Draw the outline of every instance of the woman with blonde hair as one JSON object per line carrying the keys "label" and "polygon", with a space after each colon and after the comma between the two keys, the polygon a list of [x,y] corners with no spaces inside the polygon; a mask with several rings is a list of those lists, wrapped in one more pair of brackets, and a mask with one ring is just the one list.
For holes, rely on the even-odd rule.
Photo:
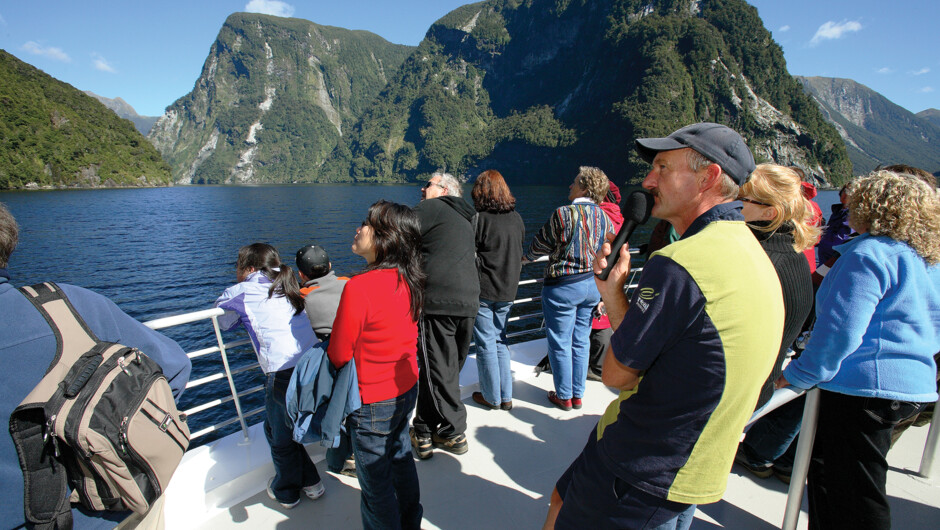
{"label": "woman with blonde hair", "polygon": [[593,278],[593,264],[594,256],[606,239],[606,233],[613,233],[612,223],[600,206],[609,188],[607,176],[599,168],[583,166],[568,189],[570,204],[559,207],[536,235],[524,259],[532,261],[543,255],[549,256],[542,293],[542,306],[547,330],[548,354],[556,390],[548,393],[548,400],[563,411],[581,407],[589,359],[591,319],[592,310],[601,299]]}
{"label": "woman with blonde hair", "polygon": [[814,332],[802,356],[790,363],[777,383],[778,388],[789,384],[802,389],[820,387],[818,426],[808,478],[809,528],[890,528],[890,512],[885,491],[887,467],[886,456],[893,426],[937,399],[935,354],[940,347],[940,194],[922,181],[886,171],[878,171],[852,182],[847,189],[850,226],[861,235],[837,248],[841,254],[820,286],[816,296],[817,318]]}
{"label": "woman with blonde hair", "polygon": [[[777,358],[771,372],[760,393],[756,408],[762,407],[772,396],[775,382],[780,375],[787,351],[799,334],[813,306],[812,274],[804,252],[807,248],[812,249],[821,231],[815,224],[815,212],[803,191],[801,178],[793,169],[775,164],[762,164],[757,166],[746,183],[740,188],[738,198],[743,204],[742,213],[748,225],[773,264],[781,284],[785,311],[783,332]],[[765,478],[774,473],[774,462],[783,455],[799,431],[803,402],[794,402],[772,412],[753,425],[739,448],[736,461],[758,477]]]}

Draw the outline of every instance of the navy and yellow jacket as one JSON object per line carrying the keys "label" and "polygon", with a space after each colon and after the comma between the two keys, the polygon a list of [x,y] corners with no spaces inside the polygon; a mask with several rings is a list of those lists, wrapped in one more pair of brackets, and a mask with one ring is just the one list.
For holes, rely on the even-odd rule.
{"label": "navy and yellow jacket", "polygon": [[652,495],[685,504],[704,504],[721,500],[742,430],[753,411],[762,385],[770,372],[780,345],[784,312],[780,283],[770,260],[741,218],[738,201],[716,206],[695,220],[680,240],[654,253],[645,267],[627,314],[610,341],[616,358],[625,365],[644,372],[635,389],[623,392],[611,404],[597,425],[599,455],[619,478]]}

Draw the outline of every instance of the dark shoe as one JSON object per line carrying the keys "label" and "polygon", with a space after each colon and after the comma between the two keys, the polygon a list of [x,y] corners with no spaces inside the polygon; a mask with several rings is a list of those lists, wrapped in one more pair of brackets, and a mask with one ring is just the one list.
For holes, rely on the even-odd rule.
{"label": "dark shoe", "polygon": [[340,474],[347,476],[353,477],[357,477],[356,466],[354,458],[350,458],[345,460]]}
{"label": "dark shoe", "polygon": [[423,460],[431,458],[433,455],[432,441],[430,437],[421,436],[417,434],[413,426],[409,431],[412,445],[415,453],[418,458]]}
{"label": "dark shoe", "polygon": [[465,434],[462,433],[455,436],[448,438],[439,437],[437,434],[433,434],[431,439],[433,443],[433,446],[451,453],[459,455],[464,454],[468,452],[468,445]]}
{"label": "dark shoe", "polygon": [[500,409],[505,411],[509,411],[513,408],[513,404],[512,401],[505,401],[507,402],[502,402],[500,405]]}
{"label": "dark shoe", "polygon": [[743,445],[739,445],[737,452],[735,456],[734,462],[742,466],[751,473],[759,478],[769,478],[773,473],[772,464],[762,465],[753,465],[749,460],[745,452]]}
{"label": "dark shoe", "polygon": [[582,398],[578,397],[573,397],[571,400],[572,408],[577,409],[581,409],[582,407]]}
{"label": "dark shoe", "polygon": [[784,483],[789,485],[792,471],[792,467],[779,466],[775,464],[772,468],[773,475],[778,479]]}
{"label": "dark shoe", "polygon": [[587,380],[596,381],[602,381],[602,377],[601,374],[595,372],[589,369],[586,376]]}
{"label": "dark shoe", "polygon": [[571,399],[564,400],[560,399],[554,391],[548,391],[548,400],[557,407],[565,411],[570,411],[572,408],[572,403]]}
{"label": "dark shoe", "polygon": [[472,397],[473,401],[489,409],[496,409],[499,407],[496,405],[494,405],[485,400],[481,392],[473,392]]}

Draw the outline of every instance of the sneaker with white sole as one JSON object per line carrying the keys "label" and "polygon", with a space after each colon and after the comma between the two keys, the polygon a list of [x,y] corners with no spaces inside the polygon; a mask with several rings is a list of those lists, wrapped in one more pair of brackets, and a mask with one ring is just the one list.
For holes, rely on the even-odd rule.
{"label": "sneaker with white sole", "polygon": [[281,506],[285,509],[291,509],[297,505],[300,501],[300,498],[292,503],[285,503],[278,500],[275,496],[271,486],[273,482],[275,477],[271,477],[268,482],[266,487],[266,491],[269,498],[277,502]]}
{"label": "sneaker with white sole", "polygon": [[321,481],[313,485],[309,486],[303,488],[303,492],[308,498],[312,500],[316,500],[320,498],[325,492],[325,487]]}

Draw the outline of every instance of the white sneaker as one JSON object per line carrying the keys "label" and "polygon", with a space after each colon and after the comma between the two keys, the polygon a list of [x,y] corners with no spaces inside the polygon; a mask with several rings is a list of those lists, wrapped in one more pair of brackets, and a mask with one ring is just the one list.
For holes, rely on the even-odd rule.
{"label": "white sneaker", "polygon": [[311,486],[304,487],[303,490],[304,494],[311,500],[316,500],[322,496],[325,492],[325,488],[321,480],[320,482]]}
{"label": "white sneaker", "polygon": [[[271,477],[268,482],[266,487],[266,491],[269,498],[277,502],[281,506],[285,509],[290,509],[296,506],[300,502],[300,498],[292,503],[284,503],[277,500],[272,489],[271,490],[271,485],[275,477]],[[321,495],[322,493],[322,484],[321,487]],[[305,492],[306,494],[306,487]]]}

